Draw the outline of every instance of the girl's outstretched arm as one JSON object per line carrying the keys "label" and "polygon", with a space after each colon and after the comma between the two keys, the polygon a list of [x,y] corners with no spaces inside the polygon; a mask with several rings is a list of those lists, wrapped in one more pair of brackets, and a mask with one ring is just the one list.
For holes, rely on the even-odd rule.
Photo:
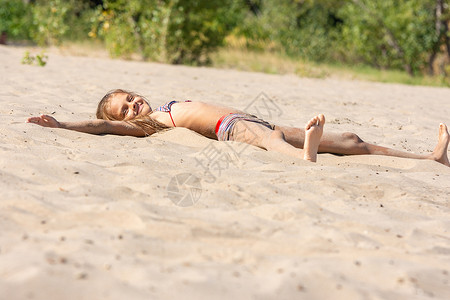
{"label": "girl's outstretched arm", "polygon": [[54,118],[50,116],[46,115],[42,115],[39,117],[34,117],[28,118],[27,122],[36,124],[44,127],[57,128],[62,128],[86,133],[95,134],[107,134],[126,135],[139,137],[147,135],[143,130],[138,127],[126,122],[122,121],[112,121],[99,119],[93,120],[82,121],[74,122],[59,122]]}

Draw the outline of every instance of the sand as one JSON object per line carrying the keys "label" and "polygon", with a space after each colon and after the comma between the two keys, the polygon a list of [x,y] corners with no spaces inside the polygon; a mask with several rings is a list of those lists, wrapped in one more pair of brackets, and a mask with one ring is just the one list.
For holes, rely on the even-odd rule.
{"label": "sand", "polygon": [[327,79],[298,78],[292,75],[275,75],[86,57],[66,56],[51,52],[46,67],[20,64],[26,48],[0,46],[0,115],[0,299],[430,299],[450,299],[450,169],[436,162],[376,156],[339,156],[320,154],[316,164],[274,154],[251,146],[209,140],[181,127],[149,138],[91,135],[59,129],[51,129],[25,123],[26,118],[44,113],[63,121],[93,119],[98,100],[111,88],[125,88],[147,95],[154,107],[172,99],[210,102],[258,112],[267,119],[281,125],[302,126],[313,114],[324,113],[327,118],[326,131],[356,133],[365,140],[397,149],[421,153],[432,150],[436,144],[439,122],[450,123],[450,89]]}

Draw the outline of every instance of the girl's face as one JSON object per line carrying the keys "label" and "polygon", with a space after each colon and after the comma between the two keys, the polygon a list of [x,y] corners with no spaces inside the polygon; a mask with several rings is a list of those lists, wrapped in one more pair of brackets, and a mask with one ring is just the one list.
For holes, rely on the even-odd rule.
{"label": "girl's face", "polygon": [[109,112],[115,119],[120,120],[126,121],[134,119],[137,117],[145,116],[151,112],[151,108],[148,102],[138,95],[134,94],[121,93],[113,94],[109,100],[110,103],[109,108]]}

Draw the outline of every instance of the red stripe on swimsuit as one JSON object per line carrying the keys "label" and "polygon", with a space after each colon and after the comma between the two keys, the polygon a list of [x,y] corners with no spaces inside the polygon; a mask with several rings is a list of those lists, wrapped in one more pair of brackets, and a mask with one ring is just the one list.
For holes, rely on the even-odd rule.
{"label": "red stripe on swimsuit", "polygon": [[244,113],[231,113],[222,116],[218,121],[216,125],[215,132],[217,137],[219,141],[227,141],[232,138],[231,133],[235,124],[239,121],[242,120],[246,121],[260,124],[274,131],[275,126],[263,120],[258,118],[255,116]]}
{"label": "red stripe on swimsuit", "polygon": [[220,126],[223,120],[227,115],[223,115],[218,121],[216,124],[215,130],[216,136],[217,136]]}

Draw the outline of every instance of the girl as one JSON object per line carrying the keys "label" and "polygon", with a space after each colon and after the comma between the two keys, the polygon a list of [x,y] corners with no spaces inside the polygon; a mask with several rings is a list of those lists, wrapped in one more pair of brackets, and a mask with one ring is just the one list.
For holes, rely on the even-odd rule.
{"label": "girl", "polygon": [[256,117],[232,108],[198,102],[184,102],[172,101],[154,110],[150,106],[144,97],[132,92],[119,89],[107,93],[98,104],[97,113],[98,120],[75,122],[59,122],[51,116],[45,115],[29,118],[28,122],[37,124],[45,127],[62,128],[93,134],[111,134],[137,136],[147,136],[159,131],[175,127],[184,127],[194,131],[206,137],[222,141],[232,140],[247,143],[271,151],[275,151],[314,162],[317,160],[317,152],[324,152],[347,155],[370,154],[419,159],[431,159],[450,167],[447,153],[449,135],[446,124],[440,124],[438,144],[432,153],[420,155],[396,150],[370,144],[363,141],[354,133],[326,133],[322,135],[325,118],[322,114],[315,116],[306,124],[304,129],[284,126],[273,125]]}

